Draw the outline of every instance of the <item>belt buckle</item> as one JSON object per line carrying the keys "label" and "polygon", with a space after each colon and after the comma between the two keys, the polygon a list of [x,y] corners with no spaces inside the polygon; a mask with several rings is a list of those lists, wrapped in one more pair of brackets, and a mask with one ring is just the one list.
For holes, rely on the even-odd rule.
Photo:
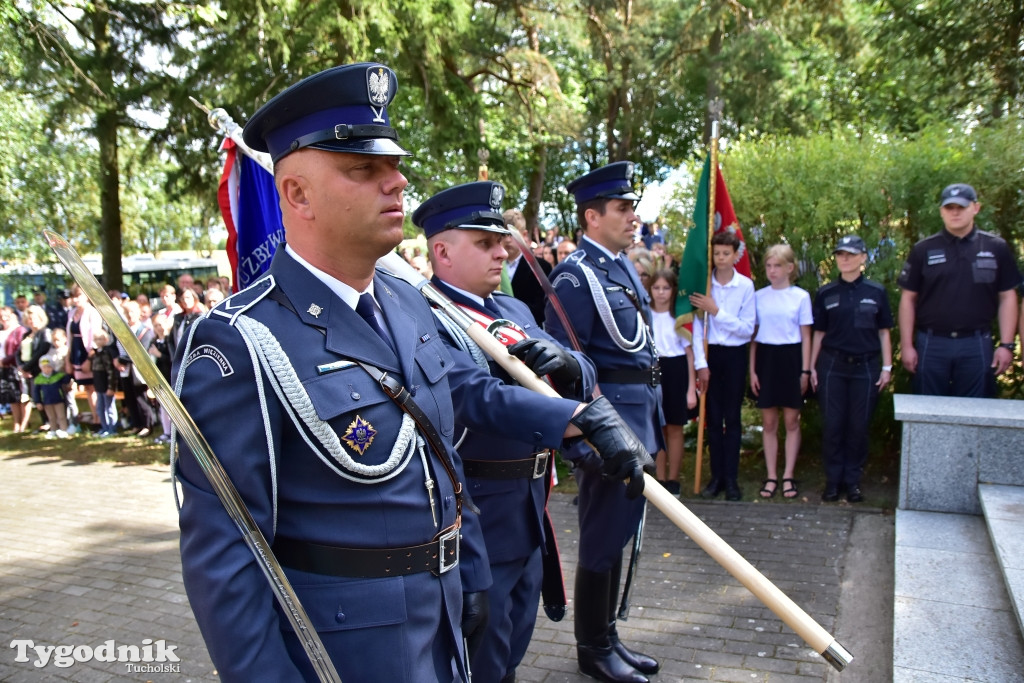
{"label": "belt buckle", "polygon": [[652,387],[656,387],[660,385],[661,381],[662,373],[660,365],[656,365],[651,367],[651,375],[650,384]]}
{"label": "belt buckle", "polygon": [[[440,535],[438,539],[439,555],[439,563],[437,575],[442,575],[458,565],[460,556],[459,527],[455,526],[449,531]],[[454,541],[455,553],[454,560],[449,563],[446,560],[448,545]]]}
{"label": "belt buckle", "polygon": [[949,337],[955,339],[961,336],[961,334],[957,331],[955,330],[950,333]]}
{"label": "belt buckle", "polygon": [[548,462],[550,455],[549,451],[545,450],[535,455],[532,479],[536,479],[544,477],[547,472]]}

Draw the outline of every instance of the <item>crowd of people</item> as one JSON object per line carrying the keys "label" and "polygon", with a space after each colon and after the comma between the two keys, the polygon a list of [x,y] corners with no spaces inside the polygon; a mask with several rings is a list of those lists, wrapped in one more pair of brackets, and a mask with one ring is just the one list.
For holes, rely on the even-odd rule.
{"label": "crowd of people", "polygon": [[[65,439],[77,434],[104,438],[120,434],[144,439],[153,435],[156,443],[170,443],[171,424],[169,416],[157,402],[141,373],[133,366],[122,343],[116,340],[81,288],[74,284],[69,290],[58,289],[52,302],[43,288],[33,291],[31,304],[27,295],[15,295],[14,306],[0,309],[0,413],[11,415],[12,432],[45,434],[47,438]],[[146,349],[155,365],[169,382],[174,352],[187,327],[230,292],[230,279],[218,277],[197,284],[189,273],[180,275],[175,285],[164,285],[154,306],[147,295],[141,293],[134,299],[116,289],[107,292],[111,302]],[[78,398],[86,403],[89,410],[80,410]],[[33,414],[38,415],[38,425],[34,424]]]}
{"label": "crowd of people", "polygon": [[[411,215],[428,248],[406,256],[461,313],[450,316],[431,308],[415,288],[375,266],[402,241],[405,151],[388,118],[398,78],[383,64],[353,64],[316,73],[276,95],[252,116],[242,134],[249,148],[271,155],[286,237],[266,275],[218,307],[228,288],[215,280],[202,287],[185,277],[159,291],[159,305],[110,291],[110,299],[166,378],[174,374],[178,394],[251,514],[240,523],[258,527],[308,613],[308,624],[276,604],[281,592],[266,554],[251,546],[221,503],[223,480],[207,477],[208,460],[181,442],[172,469],[179,493],[183,582],[218,675],[226,681],[318,679],[304,642],[313,631],[343,680],[468,681],[514,682],[541,606],[556,622],[569,611],[553,530],[545,512],[556,450],[570,463],[578,485],[579,547],[572,605],[578,670],[610,683],[644,683],[661,668],[657,659],[624,644],[617,631],[627,546],[639,552],[647,471],[678,493],[684,429],[701,397],[705,402],[712,475],[702,494],[739,500],[740,408],[749,387],[762,413],[766,475],[759,497],[798,497],[794,467],[800,451],[800,410],[807,392],[816,391],[823,410],[824,501],[860,502],[870,415],[892,375],[891,313],[885,289],[864,277],[869,248],[856,234],[842,237],[832,249],[838,276],[811,296],[795,285],[796,257],[785,243],[769,247],[763,261],[768,285],[759,290],[735,269],[741,243],[729,230],[713,235],[710,292],[689,296],[696,314],[690,342],[676,331],[677,269],[657,225],[639,224],[631,161],[596,168],[569,183],[579,229],[572,240],[542,237],[517,208],[503,211],[504,187],[488,180],[451,187],[429,198]],[[919,390],[952,395],[992,395],[995,377],[1013,362],[1020,274],[1005,242],[973,226],[979,203],[972,187],[960,184],[943,190],[939,210],[946,229],[914,246],[899,280],[902,360]],[[157,416],[145,379],[76,287],[53,328],[44,301],[0,309],[3,351],[0,398],[11,403],[17,431],[28,431],[33,406],[38,406],[53,437],[66,438],[76,422],[75,388],[86,393],[101,435],[115,433],[123,420],[142,439],[154,432]],[[554,391],[528,391],[526,377],[482,353],[481,327]],[[779,473],[779,422],[786,430]]]}

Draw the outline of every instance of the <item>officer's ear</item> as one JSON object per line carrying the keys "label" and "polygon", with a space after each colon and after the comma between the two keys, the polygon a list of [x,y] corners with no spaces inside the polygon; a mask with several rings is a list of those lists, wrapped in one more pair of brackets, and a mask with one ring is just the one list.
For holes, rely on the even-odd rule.
{"label": "officer's ear", "polygon": [[449,265],[451,261],[448,242],[438,236],[428,239],[428,249],[429,259],[432,265],[436,269],[437,264]]}
{"label": "officer's ear", "polygon": [[310,199],[308,179],[299,174],[287,173],[277,176],[277,186],[281,208],[284,213],[295,214],[304,219],[309,220],[314,218]]}

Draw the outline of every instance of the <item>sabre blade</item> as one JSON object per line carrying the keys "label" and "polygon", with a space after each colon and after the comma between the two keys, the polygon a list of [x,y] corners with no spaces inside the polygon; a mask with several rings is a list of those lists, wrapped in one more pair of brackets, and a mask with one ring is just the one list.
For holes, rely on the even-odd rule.
{"label": "sabre blade", "polygon": [[87,296],[111,331],[124,348],[132,362],[168,413],[173,423],[208,478],[223,506],[238,528],[255,557],[284,613],[295,630],[320,680],[324,683],[341,683],[341,679],[327,655],[324,646],[270,547],[207,441],[169,384],[152,361],[147,351],[117,311],[101,285],[73,247],[59,234],[50,230],[43,230],[49,246]]}

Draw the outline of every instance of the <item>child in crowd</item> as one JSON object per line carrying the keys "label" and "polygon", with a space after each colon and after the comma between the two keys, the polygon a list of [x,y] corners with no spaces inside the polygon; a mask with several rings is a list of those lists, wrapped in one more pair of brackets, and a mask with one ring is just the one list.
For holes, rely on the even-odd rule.
{"label": "child in crowd", "polygon": [[892,369],[891,329],[893,322],[887,292],[882,286],[865,278],[862,271],[867,259],[865,243],[858,235],[847,235],[840,239],[834,251],[840,277],[818,289],[812,309],[814,317],[811,354],[812,384],[817,390],[823,425],[823,456],[826,481],[822,502],[836,502],[844,488],[849,503],[863,502],[861,481],[868,454],[869,425],[880,392],[890,382]]}
{"label": "child in crowd", "polygon": [[117,353],[116,348],[111,345],[111,338],[108,332],[101,327],[93,331],[93,342],[96,350],[92,358],[92,369],[94,388],[96,392],[97,418],[100,428],[97,436],[102,438],[114,435],[117,430],[117,409],[115,403],[115,393],[118,387],[119,373],[113,364],[113,359]]}
{"label": "child in crowd", "polygon": [[71,383],[71,378],[62,371],[55,368],[50,358],[44,356],[39,361],[40,374],[35,377],[34,384],[51,429],[46,433],[46,438],[68,438],[68,424],[66,410],[65,397]]}
{"label": "child in crowd", "polygon": [[[45,357],[49,358],[54,368],[67,374],[66,365],[70,350],[66,331],[63,327],[52,328],[52,347]],[[75,434],[78,430],[76,423],[78,416],[78,409],[75,399],[76,385],[73,378],[69,375],[71,382],[65,396],[65,410],[68,426],[67,430],[68,434]]]}
{"label": "child in crowd", "polygon": [[767,477],[760,492],[762,498],[772,498],[779,487],[777,467],[779,408],[782,408],[786,432],[784,455],[785,459],[782,483],[782,496],[795,499],[799,494],[794,477],[794,470],[801,443],[800,409],[810,381],[811,327],[813,322],[810,296],[806,291],[793,285],[796,278],[796,258],[790,245],[779,244],[768,248],[765,257],[765,270],[770,285],[755,292],[756,314],[756,333],[750,349],[750,386],[762,414],[763,431],[762,435]]}
{"label": "child in crowd", "polygon": [[[714,267],[711,290],[707,295],[692,294],[689,299],[696,310],[693,328],[693,345],[698,391],[706,392],[706,413],[710,460],[711,480],[701,493],[704,498],[713,498],[724,490],[728,501],[739,501],[743,496],[738,484],[739,457],[741,438],[741,409],[746,383],[748,348],[756,320],[754,286],[750,279],[736,272],[734,265],[740,255],[738,238],[733,232],[723,231],[712,236],[712,257]],[[706,356],[703,347],[704,323],[701,311],[706,312],[708,349]]]}
{"label": "child in crowd", "polygon": [[649,293],[651,297],[652,328],[662,371],[663,408],[666,424],[663,430],[665,441],[665,449],[658,451],[656,458],[656,475],[659,482],[674,496],[680,493],[680,465],[684,451],[683,427],[689,420],[690,412],[697,404],[694,363],[692,355],[687,353],[690,343],[684,338],[676,334],[674,313],[678,282],[674,271],[663,269],[653,273],[649,287]]}

